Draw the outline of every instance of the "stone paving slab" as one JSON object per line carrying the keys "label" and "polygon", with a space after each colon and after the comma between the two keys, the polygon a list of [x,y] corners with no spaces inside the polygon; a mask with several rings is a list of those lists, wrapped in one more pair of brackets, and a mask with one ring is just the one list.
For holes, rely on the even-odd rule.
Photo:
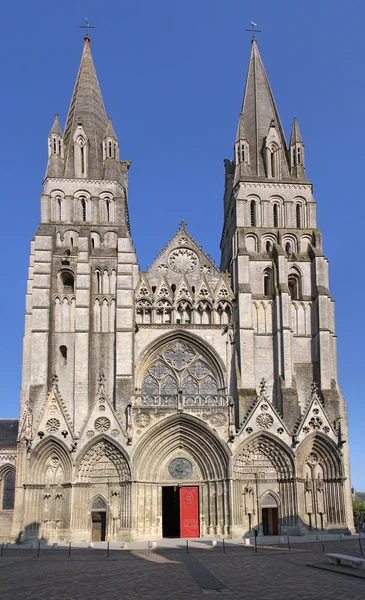
{"label": "stone paving slab", "polygon": [[[2,600],[119,600],[194,600],[211,595],[218,595],[214,589],[207,590],[199,585],[199,577],[194,578],[185,563],[181,548],[160,548],[148,551],[144,549],[126,550],[113,550],[107,559],[105,549],[73,549],[70,559],[65,548],[61,550],[41,550],[40,558],[36,558],[36,550],[17,550],[7,549],[0,561],[0,596]],[[316,600],[363,600],[365,596],[365,580],[348,577],[342,574],[308,567],[307,563],[320,564],[325,559],[316,546],[300,548],[290,551],[283,547],[260,547],[256,555],[251,547],[227,545],[225,555],[221,546],[207,548],[202,545],[188,551],[204,567],[206,576],[219,581],[224,587],[222,595],[239,600]],[[337,552],[359,555],[360,550],[356,540],[335,542],[332,550]]]}

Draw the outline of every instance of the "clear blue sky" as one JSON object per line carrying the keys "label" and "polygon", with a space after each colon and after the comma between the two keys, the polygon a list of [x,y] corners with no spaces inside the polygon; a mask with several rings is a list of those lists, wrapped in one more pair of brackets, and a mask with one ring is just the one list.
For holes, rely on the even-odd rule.
{"label": "clear blue sky", "polygon": [[83,33],[78,27],[87,15],[96,29],[91,32],[92,50],[108,114],[112,115],[123,158],[132,160],[129,203],[133,238],[141,268],[147,267],[184,217],[192,234],[219,263],[219,245],[222,222],[223,158],[231,158],[250,50],[250,36],[245,31],[252,19],[262,28],[259,45],[287,136],[294,116],[298,118],[306,149],[307,173],[314,186],[325,252],[330,260],[330,290],[337,303],[337,323],[340,382],[349,406],[353,485],[365,491],[364,456],[365,419],[364,410],[364,306],[365,280],[360,261],[363,251],[364,202],[363,177],[365,168],[364,131],[364,39],[365,1],[311,0],[298,3],[287,0],[190,0],[76,1],[51,2],[47,0],[13,1],[2,6],[0,123],[1,139],[0,149],[3,237],[3,275],[6,293],[2,295],[0,359],[2,364],[0,417],[18,416],[24,308],[29,245],[39,220],[39,195],[47,161],[47,136],[57,110],[63,126],[83,48]]}

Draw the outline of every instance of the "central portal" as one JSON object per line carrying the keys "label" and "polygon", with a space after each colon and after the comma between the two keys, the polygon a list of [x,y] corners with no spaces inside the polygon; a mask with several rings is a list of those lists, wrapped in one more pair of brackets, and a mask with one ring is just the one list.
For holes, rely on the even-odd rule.
{"label": "central portal", "polygon": [[162,487],[162,519],[163,537],[175,537],[188,538],[199,537],[199,490],[197,486],[186,487],[170,486]]}

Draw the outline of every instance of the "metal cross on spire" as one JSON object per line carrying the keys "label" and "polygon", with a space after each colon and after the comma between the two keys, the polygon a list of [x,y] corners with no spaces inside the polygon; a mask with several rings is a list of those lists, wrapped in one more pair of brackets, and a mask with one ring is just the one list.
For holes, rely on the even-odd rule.
{"label": "metal cross on spire", "polygon": [[95,27],[90,25],[87,17],[85,17],[85,20],[86,24],[78,27],[86,29],[86,33],[85,38],[90,39],[89,34],[89,29],[91,28],[95,28]]}
{"label": "metal cross on spire", "polygon": [[258,25],[255,22],[251,21],[251,29],[246,29],[246,31],[251,32],[252,32],[252,39],[255,39],[255,34],[257,33],[261,33],[261,30],[257,29]]}

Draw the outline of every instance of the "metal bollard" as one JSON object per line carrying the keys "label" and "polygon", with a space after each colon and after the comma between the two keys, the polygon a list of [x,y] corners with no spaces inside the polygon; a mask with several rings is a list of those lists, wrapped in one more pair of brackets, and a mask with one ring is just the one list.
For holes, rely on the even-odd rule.
{"label": "metal bollard", "polygon": [[186,552],[188,555],[189,551],[189,541],[187,538],[186,543]]}
{"label": "metal bollard", "polygon": [[226,551],[225,546],[225,540],[223,537],[223,553],[225,554]]}
{"label": "metal bollard", "polygon": [[363,555],[363,550],[360,536],[359,534],[358,540],[360,548],[361,555]]}
{"label": "metal bollard", "polygon": [[108,540],[107,545],[107,557],[109,557],[109,551],[110,543]]}
{"label": "metal bollard", "polygon": [[1,546],[0,558],[1,557],[3,556],[4,545],[4,541]]}
{"label": "metal bollard", "polygon": [[257,554],[257,543],[258,531],[256,528],[254,531],[255,548],[255,554]]}
{"label": "metal bollard", "polygon": [[37,557],[41,556],[40,555],[40,549],[41,543],[39,540],[38,544]]}
{"label": "metal bollard", "polygon": [[287,539],[288,543],[288,550],[291,551],[290,540],[289,535]]}
{"label": "metal bollard", "polygon": [[71,542],[69,544],[68,555],[69,559],[71,556]]}
{"label": "metal bollard", "polygon": [[324,554],[325,552],[325,545],[323,539],[322,540],[322,550]]}

